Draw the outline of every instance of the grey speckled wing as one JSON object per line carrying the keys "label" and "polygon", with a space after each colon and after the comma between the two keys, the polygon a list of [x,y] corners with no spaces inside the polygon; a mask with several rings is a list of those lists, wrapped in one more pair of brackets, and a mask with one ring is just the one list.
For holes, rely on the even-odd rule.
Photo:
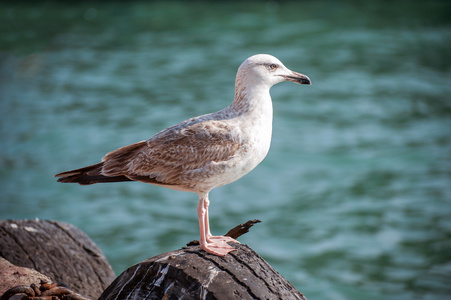
{"label": "grey speckled wing", "polygon": [[185,185],[186,177],[182,174],[195,170],[201,169],[212,163],[226,161],[235,155],[243,143],[239,129],[226,121],[208,120],[190,125],[189,121],[176,125],[161,132],[148,140],[120,148],[107,154],[103,159],[104,164],[102,174],[106,176],[115,176],[124,175],[132,179],[156,184],[171,185]]}

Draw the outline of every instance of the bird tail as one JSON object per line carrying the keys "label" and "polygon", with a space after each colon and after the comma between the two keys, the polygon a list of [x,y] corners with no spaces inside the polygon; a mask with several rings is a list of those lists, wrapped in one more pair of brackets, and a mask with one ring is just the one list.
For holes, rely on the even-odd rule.
{"label": "bird tail", "polygon": [[55,177],[60,177],[57,182],[70,183],[77,183],[81,185],[87,185],[99,183],[113,182],[134,181],[123,175],[115,176],[106,176],[102,175],[103,162],[97,164],[74,170],[64,172],[56,174]]}

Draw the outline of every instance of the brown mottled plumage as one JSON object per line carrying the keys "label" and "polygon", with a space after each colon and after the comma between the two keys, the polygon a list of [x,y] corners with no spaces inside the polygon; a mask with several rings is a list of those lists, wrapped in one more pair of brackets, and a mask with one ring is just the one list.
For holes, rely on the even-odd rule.
{"label": "brown mottled plumage", "polygon": [[217,112],[193,118],[163,130],[149,139],[120,148],[105,155],[100,163],[79,169],[55,174],[59,182],[74,183],[85,185],[106,182],[139,181],[177,190],[199,193],[198,213],[201,235],[200,240],[201,248],[210,253],[223,256],[235,249],[225,242],[236,241],[229,238],[212,236],[209,229],[208,218],[209,193],[213,188],[233,182],[248,173],[262,161],[269,150],[272,130],[272,103],[269,91],[273,85],[283,81],[292,81],[303,84],[310,84],[310,79],[306,76],[289,70],[275,57],[259,53],[244,61],[238,70],[235,86],[235,98],[231,105]]}

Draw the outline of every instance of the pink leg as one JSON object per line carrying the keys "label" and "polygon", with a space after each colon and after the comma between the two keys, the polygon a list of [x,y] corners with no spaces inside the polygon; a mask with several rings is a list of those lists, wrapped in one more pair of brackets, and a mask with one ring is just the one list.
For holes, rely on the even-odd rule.
{"label": "pink leg", "polygon": [[236,250],[236,249],[227,244],[223,237],[212,237],[209,227],[208,214],[208,205],[209,207],[208,193],[202,194],[199,193],[199,203],[197,209],[199,222],[200,232],[200,247],[205,251],[212,254],[220,256],[224,256],[230,252]]}
{"label": "pink leg", "polygon": [[206,236],[206,240],[208,243],[212,243],[216,241],[230,242],[234,242],[240,244],[238,241],[230,237],[226,236],[213,236],[210,231],[209,222],[208,210],[209,204],[210,202],[208,198],[208,193],[204,201],[204,205],[206,209],[205,213],[204,224],[205,222]]}

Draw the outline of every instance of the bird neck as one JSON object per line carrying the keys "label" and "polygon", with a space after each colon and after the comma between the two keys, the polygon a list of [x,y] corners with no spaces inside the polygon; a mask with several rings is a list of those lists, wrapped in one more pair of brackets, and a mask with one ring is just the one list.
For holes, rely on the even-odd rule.
{"label": "bird neck", "polygon": [[270,87],[263,85],[253,85],[250,88],[249,85],[244,85],[237,81],[235,87],[235,96],[234,100],[230,106],[230,108],[242,114],[261,114],[270,113],[272,116],[272,103],[269,91]]}
{"label": "bird neck", "polygon": [[[236,118],[240,120],[244,126],[240,128],[242,133],[248,140],[249,144],[255,147],[253,155],[254,159],[253,161],[257,163],[261,162],[268,152],[270,147],[272,132],[272,127],[273,111],[272,102],[269,91],[271,86],[257,85],[242,85],[236,84],[235,93],[235,98],[231,105],[228,108]],[[251,169],[256,166],[256,164],[251,167]]]}

